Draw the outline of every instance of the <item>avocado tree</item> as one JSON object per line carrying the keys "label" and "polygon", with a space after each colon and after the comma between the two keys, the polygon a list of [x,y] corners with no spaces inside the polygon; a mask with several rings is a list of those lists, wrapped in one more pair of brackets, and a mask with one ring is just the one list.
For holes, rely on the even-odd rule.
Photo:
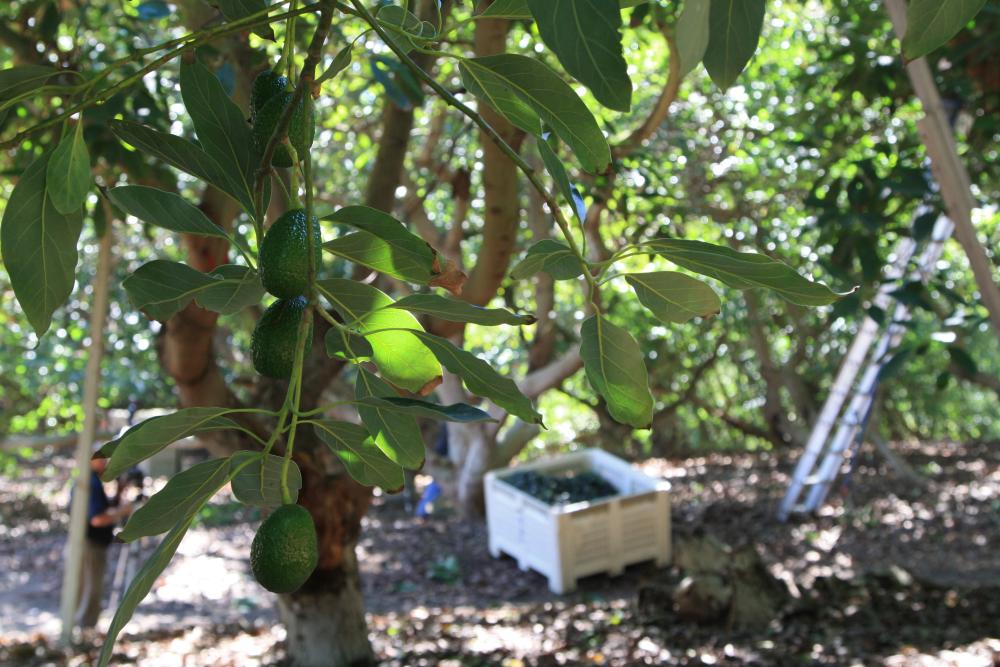
{"label": "avocado tree", "polygon": [[[99,663],[108,665],[117,636],[170,560],[199,509],[227,482],[240,502],[274,510],[260,528],[250,555],[255,577],[280,596],[292,662],[306,666],[371,662],[354,548],[373,486],[394,492],[426,459],[418,418],[454,424],[453,457],[466,474],[464,497],[474,496],[482,473],[517,447],[517,425],[545,427],[532,399],[583,367],[589,387],[611,419],[629,428],[649,429],[655,406],[642,347],[605,304],[609,286],[625,285],[656,320],[669,325],[718,312],[719,296],[699,275],[740,290],[763,288],[801,308],[828,305],[843,296],[766,254],[667,233],[651,225],[636,230],[601,199],[616,180],[616,162],[643,144],[665,117],[683,75],[702,63],[720,88],[733,84],[757,48],[765,13],[764,0],[687,0],[682,10],[634,0],[495,0],[476,7],[432,0],[408,3],[182,0],[175,18],[167,2],[145,1],[123,18],[116,3],[68,4],[35,0],[12,4],[0,35],[10,66],[0,71],[0,125],[15,181],[0,222],[0,249],[15,296],[36,337],[43,337],[73,290],[85,215],[96,210],[105,225],[134,220],[182,238],[187,263],[164,241],[129,239],[162,255],[140,264],[122,283],[132,306],[159,324],[158,358],[176,386],[181,410],[140,423],[101,449],[109,479],[185,436],[206,435],[217,457],[177,474],[129,520],[121,539],[164,535],[117,609]],[[632,110],[633,85],[623,43],[623,10],[636,25],[657,28],[633,42],[640,50],[656,32],[667,36],[669,75],[638,128],[618,133],[612,121]],[[517,383],[462,346],[464,326],[537,327],[529,370]],[[914,0],[912,24],[934,26],[907,45],[916,56],[952,37],[983,3],[948,2],[947,11],[929,14]],[[383,101],[377,146],[345,137],[338,121],[357,112],[350,90],[373,84]],[[251,390],[238,387],[213,341],[221,319],[232,330],[249,317],[253,334],[231,336],[260,376]],[[508,277],[516,283],[536,278],[537,315],[489,305]],[[572,337],[557,338],[551,316],[561,284],[582,300],[584,315]],[[316,169],[366,150],[375,152],[363,185],[320,178]],[[481,173],[465,168],[428,174],[449,123],[452,150],[481,151]],[[421,215],[422,199],[448,177],[453,221],[443,236]],[[463,225],[473,185],[480,186],[485,204],[479,238],[466,239]],[[532,244],[511,270],[521,219],[520,187],[527,192]],[[424,108],[431,114],[423,153],[407,163],[412,130]],[[80,35],[111,24],[136,39],[81,45]],[[604,245],[600,228],[609,221],[624,231],[622,243]],[[476,242],[476,264],[465,274],[465,246]],[[509,33],[517,28],[517,52],[508,51]],[[576,183],[591,185],[585,199]]]}

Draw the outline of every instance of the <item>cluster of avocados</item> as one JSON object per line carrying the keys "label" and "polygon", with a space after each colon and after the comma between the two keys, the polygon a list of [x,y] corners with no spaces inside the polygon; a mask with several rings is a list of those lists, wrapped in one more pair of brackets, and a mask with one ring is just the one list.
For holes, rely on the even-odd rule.
{"label": "cluster of avocados", "polygon": [[[294,365],[299,324],[308,305],[309,281],[309,236],[311,232],[314,267],[319,267],[321,258],[321,238],[318,220],[314,217],[309,225],[305,209],[294,209],[285,213],[270,226],[260,245],[258,266],[262,286],[277,299],[261,316],[252,334],[251,357],[257,373],[277,379],[289,379]],[[286,504],[277,508],[260,526],[251,545],[251,569],[255,578],[265,589],[277,593],[291,593],[301,587],[316,568],[318,561],[318,540],[314,522],[308,510],[297,504]],[[251,119],[254,139],[258,152],[262,153],[292,95],[285,77],[268,70],[257,77],[253,85],[251,100]],[[315,124],[309,95],[291,117],[287,139],[300,157],[311,147]],[[273,166],[291,167],[294,158],[285,143],[278,145],[272,161]],[[305,345],[307,350],[312,346],[312,333],[310,329]]]}
{"label": "cluster of avocados", "polygon": [[[280,119],[293,97],[287,78],[269,69],[256,76],[252,87],[250,106],[253,139],[258,153],[262,154]],[[294,160],[288,144],[292,145],[300,159],[311,146],[315,132],[315,118],[311,95],[306,94],[298,104],[290,120],[288,128],[288,143],[282,143],[277,146],[271,164],[277,167],[292,167]]]}
{"label": "cluster of avocados", "polygon": [[570,475],[548,475],[533,471],[521,471],[504,477],[505,482],[549,505],[558,505],[595,500],[616,495],[618,491],[613,485],[595,472],[585,471]]}

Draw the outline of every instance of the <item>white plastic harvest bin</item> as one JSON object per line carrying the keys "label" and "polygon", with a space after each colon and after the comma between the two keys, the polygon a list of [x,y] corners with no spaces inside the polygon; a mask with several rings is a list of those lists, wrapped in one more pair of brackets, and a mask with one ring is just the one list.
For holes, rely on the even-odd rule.
{"label": "white plastic harvest bin", "polygon": [[[574,590],[579,578],[598,573],[621,574],[626,566],[653,559],[659,568],[669,564],[671,556],[669,483],[643,474],[621,459],[598,449],[589,450],[553,457],[514,468],[489,472],[484,480],[490,554],[498,558],[502,551],[515,558],[523,571],[532,568],[548,577],[550,589],[557,595]],[[506,483],[504,478],[514,473],[528,470],[551,474],[572,471],[593,470],[616,487],[620,495],[591,501],[562,505],[549,505]]]}

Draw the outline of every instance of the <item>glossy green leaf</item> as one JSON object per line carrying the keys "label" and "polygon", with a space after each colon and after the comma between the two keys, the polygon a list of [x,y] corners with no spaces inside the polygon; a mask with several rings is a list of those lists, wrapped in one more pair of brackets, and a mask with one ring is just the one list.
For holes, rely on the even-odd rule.
{"label": "glossy green leaf", "polygon": [[662,271],[625,275],[626,281],[633,287],[640,302],[660,320],[666,323],[684,323],[695,317],[705,317],[720,313],[721,303],[718,296],[710,286],[703,282],[679,272]]}
{"label": "glossy green leaf", "polygon": [[621,36],[621,15],[618,0],[528,0],[528,4],[543,41],[556,55],[567,72],[590,89],[595,98],[606,107],[620,111],[629,111],[631,106],[632,85],[622,51]]}
{"label": "glossy green leaf", "polygon": [[[554,71],[542,62],[530,57],[513,54],[502,54],[461,60],[464,75],[466,71],[490,92],[489,98],[482,100],[492,105],[491,99],[502,99],[512,92],[526,104],[567,143],[585,170],[600,173],[610,164],[611,158],[609,146],[595,118],[569,85]],[[507,115],[504,108],[496,108],[499,112]],[[516,125],[515,118],[507,117]]]}
{"label": "glossy green leaf", "polygon": [[350,332],[346,332],[340,329],[330,328],[325,335],[325,346],[327,354],[330,358],[334,358],[346,360],[366,361],[371,359],[374,353],[373,349],[364,336]]}
{"label": "glossy green leaf", "polygon": [[212,284],[213,278],[185,264],[163,260],[154,260],[140,267],[123,281],[123,285],[133,305],[152,319],[164,322],[181,310],[200,292]]}
{"label": "glossy green leaf", "polygon": [[225,415],[232,413],[233,409],[217,407],[199,407],[182,409],[170,414],[153,417],[127,430],[124,434],[102,446],[96,456],[109,458],[106,469],[102,476],[105,481],[111,481],[130,468],[160,451],[172,443],[197,433],[238,428],[238,424]]}
{"label": "glossy green leaf", "polygon": [[762,288],[770,289],[786,300],[802,306],[820,306],[832,303],[849,293],[836,293],[822,283],[811,281],[800,275],[788,265],[762,254],[750,252],[739,252],[730,248],[698,241],[675,239],[655,239],[646,245],[654,252],[682,267],[703,275],[711,277],[737,289]]}
{"label": "glossy green leaf", "polygon": [[222,265],[209,274],[202,273],[185,264],[163,260],[154,260],[140,267],[123,281],[123,286],[133,304],[150,318],[164,322],[196,299],[199,306],[223,314],[232,314],[248,306],[259,303],[263,295],[263,291],[258,274],[247,267],[236,265]]}
{"label": "glossy green leaf", "polygon": [[654,403],[648,384],[648,376],[641,348],[629,332],[598,315],[586,319],[581,328],[581,344],[580,353],[589,382],[598,394],[605,400],[609,412],[614,419],[637,428],[650,428]]}
{"label": "glossy green leaf", "polygon": [[208,275],[211,280],[195,297],[196,303],[203,308],[225,315],[235,314],[245,308],[260,303],[265,293],[258,274],[247,266],[227,264],[218,267]]}
{"label": "glossy green leaf", "polygon": [[407,51],[425,44],[437,37],[437,31],[433,25],[426,21],[422,21],[415,15],[401,6],[389,4],[380,7],[376,15],[378,22],[387,29],[391,39]]}
{"label": "glossy green leaf", "polygon": [[461,322],[490,326],[504,325],[525,325],[535,323],[534,316],[518,314],[503,308],[484,308],[456,299],[435,294],[410,294],[396,301],[392,307],[426,315],[430,315],[446,321]]}
{"label": "glossy green leaf", "polygon": [[229,479],[229,458],[223,458],[202,462],[173,476],[162,489],[153,495],[131,516],[118,537],[125,542],[166,532],[178,523],[194,515]]}
{"label": "glossy green leaf", "polygon": [[203,149],[225,170],[236,180],[241,191],[251,192],[257,163],[251,129],[239,107],[230,99],[218,78],[196,59],[182,62],[180,72],[180,88],[185,107],[194,124],[199,141]]}
{"label": "glossy green leaf", "polygon": [[677,22],[676,33],[677,52],[669,57],[678,57],[680,61],[680,75],[684,76],[693,70],[702,60],[708,47],[710,35],[710,13],[712,0],[685,0],[682,10]]}
{"label": "glossy green leaf", "polygon": [[461,423],[496,422],[487,412],[468,404],[460,403],[445,405],[410,398],[393,396],[391,397],[361,399],[357,401],[358,405],[369,405],[378,407],[385,411],[393,411],[408,415],[440,421],[457,422]]}
{"label": "glossy green leaf", "polygon": [[[425,449],[422,435],[419,426],[413,417],[399,411],[387,409],[378,403],[364,403],[359,402],[357,408],[363,424],[378,446],[389,459],[406,468],[419,469],[423,464],[425,456]],[[359,400],[370,398],[398,397],[398,393],[385,381],[362,368],[358,368],[355,389],[355,398]]]}
{"label": "glossy green leaf", "polygon": [[516,127],[534,136],[540,136],[542,132],[542,122],[539,114],[498,75],[484,68],[467,67],[464,62],[460,62],[459,67],[463,84],[468,91],[482,102],[488,105],[507,119]]}
{"label": "glossy green leaf", "polygon": [[[483,17],[515,19],[532,19],[532,14],[529,7],[529,0],[494,0],[479,16]],[[649,0],[619,0],[619,4],[622,9],[633,7],[649,2]]]}
{"label": "glossy green leaf", "polygon": [[122,140],[144,153],[153,155],[173,166],[214,186],[231,197],[248,212],[253,210],[252,193],[247,189],[245,177],[235,170],[223,168],[215,159],[199,146],[185,139],[155,130],[141,124],[123,120],[115,120],[110,123],[111,130]]}
{"label": "glossy green leaf", "polygon": [[564,244],[547,238],[537,243],[530,248],[523,259],[511,270],[510,275],[516,280],[525,279],[543,271],[550,274],[556,280],[568,280],[577,278],[583,275],[584,268],[579,258]]}
{"label": "glossy green leaf", "polygon": [[[228,21],[233,21],[257,14],[263,11],[267,8],[267,0],[214,0]],[[266,39],[275,40],[275,35],[272,28],[269,24],[257,25],[252,29],[254,33]]]}
{"label": "glossy green leaf", "polygon": [[377,446],[364,427],[346,422],[327,420],[308,421],[314,426],[318,437],[341,459],[353,479],[366,486],[379,486],[389,491],[394,491],[402,488],[404,481],[403,468],[389,459]]}
{"label": "glossy green leaf", "polygon": [[44,85],[52,77],[61,71],[51,66],[36,65],[30,64],[17,66],[0,70],[0,101],[8,100]]}
{"label": "glossy green leaf", "polygon": [[65,303],[74,286],[77,260],[77,244],[82,228],[82,210],[66,216],[56,210],[48,194],[46,174],[50,154],[44,154],[35,159],[24,171],[9,198],[0,223],[0,245],[5,267],[16,298],[36,334],[40,336],[49,329],[53,312]]}
{"label": "glossy green leaf", "polygon": [[911,60],[927,54],[944,44],[953,37],[973,19],[985,5],[985,0],[910,0],[907,9],[907,30],[902,42],[904,56]]}
{"label": "glossy green leaf", "polygon": [[415,393],[427,393],[439,383],[441,378],[441,366],[425,344],[403,331],[381,331],[385,329],[406,329],[423,330],[414,316],[406,311],[387,307],[393,305],[393,300],[381,291],[369,285],[346,279],[330,279],[317,282],[321,292],[348,325],[354,328],[367,339],[372,349],[372,358],[378,367],[382,377],[397,386]]}
{"label": "glossy green leaf", "polygon": [[80,212],[92,184],[89,152],[82,136],[82,123],[77,122],[73,131],[65,134],[53,152],[47,166],[46,181],[49,197],[56,210],[63,215],[69,215]]}
{"label": "glossy green leaf", "polygon": [[109,199],[123,211],[146,223],[165,229],[181,233],[222,238],[228,238],[226,232],[207,217],[201,210],[178,195],[151,187],[138,185],[115,187],[107,192]]}
{"label": "glossy green leaf", "polygon": [[189,517],[177,524],[164,538],[136,574],[122,598],[111,622],[97,662],[97,667],[107,667],[113,654],[114,644],[120,632],[129,622],[136,608],[149,592],[160,575],[172,558],[189,527],[193,517]]}
{"label": "glossy green leaf", "polygon": [[709,21],[709,40],[703,59],[706,68],[712,79],[719,88],[726,89],[732,85],[756,51],[762,28],[765,11],[765,0],[712,0]]}
{"label": "glossy green leaf", "polygon": [[363,206],[348,206],[322,218],[327,221],[352,226],[362,231],[337,238],[324,244],[324,250],[348,260],[400,279],[427,285],[433,278],[436,253],[423,239],[407,230],[403,224],[391,216],[375,209]]}
{"label": "glossy green leaf", "polygon": [[530,400],[524,395],[513,381],[501,375],[486,362],[473,354],[456,346],[447,340],[422,331],[412,331],[413,335],[421,340],[431,351],[442,365],[463,380],[466,387],[473,394],[487,398],[503,409],[527,422],[542,424],[542,417],[535,409]]}
{"label": "glossy green leaf", "polygon": [[[284,504],[281,488],[281,479],[284,460],[281,456],[259,452],[241,451],[231,457],[228,469],[231,476],[231,486],[234,496],[243,503],[250,506],[274,508]],[[295,461],[289,461],[287,484],[292,502],[296,502],[302,485],[301,471]]]}

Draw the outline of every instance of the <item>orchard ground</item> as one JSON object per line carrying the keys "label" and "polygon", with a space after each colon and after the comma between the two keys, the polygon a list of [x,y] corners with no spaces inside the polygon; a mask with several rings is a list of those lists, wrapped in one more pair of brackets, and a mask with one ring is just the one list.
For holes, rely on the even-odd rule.
{"label": "orchard ground", "polygon": [[[994,665],[1000,657],[1000,443],[913,443],[894,445],[909,465],[930,483],[925,489],[900,475],[865,448],[847,489],[823,515],[781,525],[772,518],[793,461],[783,457],[759,453],[648,461],[645,469],[672,480],[675,537],[702,530],[729,544],[754,543],[772,573],[795,589],[791,604],[764,632],[735,631],[721,625],[698,626],[670,616],[651,619],[638,609],[636,592],[645,586],[677,583],[682,573],[638,565],[616,580],[601,576],[584,579],[578,592],[563,597],[551,594],[542,575],[520,572],[512,559],[492,560],[487,553],[485,527],[443,512],[425,520],[410,516],[399,497],[378,496],[365,524],[359,556],[373,642],[380,658],[388,665],[783,664]],[[248,555],[258,516],[221,493],[205,511],[119,641],[114,664],[228,666],[283,664],[283,630],[277,623],[275,599],[251,579]],[[0,486],[0,665],[85,665],[97,650],[82,648],[69,657],[57,648],[59,586],[66,525],[68,451],[50,451],[25,460]],[[113,570],[122,547],[114,545],[110,561]]]}

